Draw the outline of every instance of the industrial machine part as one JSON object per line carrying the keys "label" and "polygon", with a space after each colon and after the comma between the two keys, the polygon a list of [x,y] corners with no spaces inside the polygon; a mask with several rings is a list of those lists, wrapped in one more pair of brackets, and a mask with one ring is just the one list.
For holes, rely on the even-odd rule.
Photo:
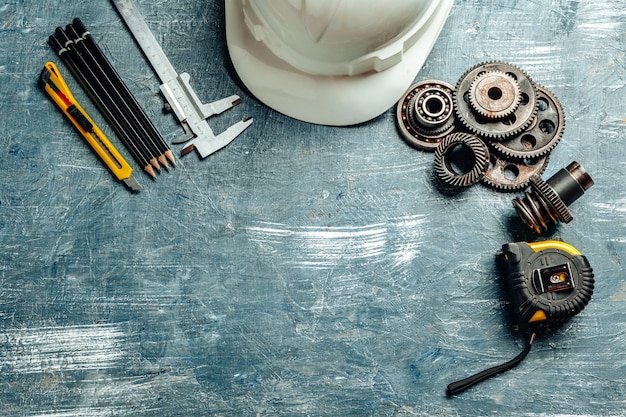
{"label": "industrial machine part", "polygon": [[531,177],[543,174],[549,163],[549,154],[542,158],[519,161],[506,159],[490,151],[490,164],[482,180],[483,183],[497,190],[506,192],[523,190],[529,186]]}
{"label": "industrial machine part", "polygon": [[135,7],[131,0],[112,0],[129,29],[162,82],[160,89],[168,104],[165,108],[173,112],[185,131],[184,135],[176,139],[171,143],[183,143],[189,141],[180,154],[184,155],[194,150],[203,158],[215,152],[230,143],[252,123],[252,118],[246,118],[231,126],[219,135],[215,135],[206,120],[213,115],[222,113],[241,102],[240,96],[235,95],[207,104],[202,103],[190,84],[190,75],[186,73],[178,74],[170,62],[139,12]]}
{"label": "industrial machine part", "polygon": [[463,127],[488,141],[496,141],[505,139],[524,131],[532,122],[537,112],[537,94],[534,82],[519,68],[511,64],[500,62],[489,62],[472,67],[461,77],[456,86],[455,97],[455,110],[458,118]]}
{"label": "industrial machine part", "polygon": [[483,177],[489,166],[489,151],[486,144],[473,134],[459,132],[455,132],[445,137],[435,150],[435,173],[441,183],[443,190],[453,192],[461,188],[466,187],[477,182]]}
{"label": "industrial machine part", "polygon": [[568,223],[574,219],[567,207],[577,200],[589,188],[593,185],[593,180],[578,162],[574,161],[566,167],[560,170],[545,182],[538,175],[530,178],[530,190],[526,191],[523,198],[518,197],[512,200],[514,207],[522,221],[537,234],[541,234],[558,221]]}
{"label": "industrial machine part", "polygon": [[542,157],[549,154],[558,144],[563,134],[565,127],[565,115],[561,104],[552,92],[545,87],[537,85],[538,114],[531,125],[522,132],[508,139],[501,141],[489,143],[490,148],[507,159],[516,160],[524,160]]}
{"label": "industrial machine part", "polygon": [[494,70],[478,74],[470,86],[468,94],[470,104],[473,110],[485,119],[501,119],[510,116],[519,106],[521,99],[520,85],[513,74]]}
{"label": "industrial machine part", "polygon": [[[493,61],[474,66],[465,72],[454,87],[444,81],[426,80],[413,84],[398,103],[396,110],[396,122],[402,138],[417,148],[426,151],[435,151],[435,173],[443,191],[458,190],[480,181],[498,191],[517,191],[532,186],[530,197],[513,201],[517,210],[531,228],[539,233],[552,221],[559,220],[566,222],[572,220],[566,205],[540,177],[547,168],[551,152],[561,140],[565,127],[565,115],[561,103],[549,89],[536,83],[521,69],[509,63]],[[591,179],[580,178],[586,188],[592,184]],[[490,160],[487,169],[482,170],[485,155]],[[478,141],[487,145],[487,152]],[[456,152],[464,147],[466,152]],[[473,137],[468,143],[468,135]]]}
{"label": "industrial machine part", "polygon": [[225,4],[227,46],[234,68],[242,82],[259,101],[288,116],[311,123],[341,126],[361,123],[378,116],[394,105],[411,85],[434,45],[451,9],[453,0],[395,0],[383,2],[375,0],[227,0]]}
{"label": "industrial machine part", "polygon": [[518,242],[505,244],[498,253],[497,258],[503,268],[505,285],[511,300],[512,316],[515,328],[522,333],[529,335],[528,343],[522,352],[512,360],[448,385],[447,390],[448,395],[456,395],[482,381],[515,367],[527,356],[537,336],[555,331],[585,308],[592,296],[595,284],[593,271],[586,257],[571,245],[560,241],[549,240],[535,243]]}
{"label": "industrial machine part", "polygon": [[453,106],[453,95],[454,87],[447,83],[435,80],[425,80],[412,85],[400,101],[396,109],[397,126],[403,138],[412,145],[426,151],[433,151],[446,135],[452,132],[455,127],[455,120]]}

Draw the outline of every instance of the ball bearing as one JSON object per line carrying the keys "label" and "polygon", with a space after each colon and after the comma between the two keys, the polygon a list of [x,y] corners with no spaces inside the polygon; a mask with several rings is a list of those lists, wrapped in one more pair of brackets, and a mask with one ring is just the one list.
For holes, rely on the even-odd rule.
{"label": "ball bearing", "polygon": [[432,80],[425,80],[411,86],[399,102],[396,111],[396,119],[399,131],[404,139],[413,146],[426,151],[433,151],[445,136],[455,129],[453,105],[453,86],[442,81]]}

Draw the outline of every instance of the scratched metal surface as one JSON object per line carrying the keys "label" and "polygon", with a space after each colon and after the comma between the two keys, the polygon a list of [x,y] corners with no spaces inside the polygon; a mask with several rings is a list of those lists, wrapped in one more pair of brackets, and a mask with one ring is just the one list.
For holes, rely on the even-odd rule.
{"label": "scratched metal surface", "polygon": [[[203,161],[192,154],[180,159],[178,167],[152,181],[135,170],[144,190],[133,196],[110,176],[35,84],[44,62],[58,60],[45,42],[54,28],[80,16],[168,141],[183,132],[170,116],[162,115],[157,80],[109,2],[9,1],[0,6],[0,262],[0,410],[8,416],[188,416],[192,415],[283,416],[469,416],[626,415],[626,285],[622,263],[625,259],[626,169],[626,7],[621,0],[593,2],[571,0],[499,1],[457,0],[437,45],[417,79],[432,78],[455,83],[466,69],[485,60],[506,60],[521,67],[536,81],[551,89],[564,105],[567,123],[563,140],[553,153],[547,176],[576,159],[589,171],[596,183],[572,208],[575,220],[553,232],[588,255],[597,277],[596,291],[590,305],[556,334],[538,340],[528,359],[515,369],[450,400],[444,393],[447,383],[512,358],[525,342],[511,332],[493,255],[504,242],[537,239],[516,224],[510,196],[477,185],[454,197],[442,196],[432,184],[433,156],[411,149],[396,133],[393,110],[362,126],[334,129],[301,123],[275,113],[245,94],[227,67],[222,2],[138,0],[138,6],[177,70],[189,72],[199,96],[208,100],[241,93],[244,103],[210,122],[216,132],[245,116],[254,116],[254,125],[228,147]],[[69,84],[88,110],[93,109],[63,65]]]}

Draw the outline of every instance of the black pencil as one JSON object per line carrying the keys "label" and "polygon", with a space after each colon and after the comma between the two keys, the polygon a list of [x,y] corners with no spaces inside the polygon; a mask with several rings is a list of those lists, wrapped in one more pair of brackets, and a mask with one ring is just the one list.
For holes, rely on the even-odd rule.
{"label": "black pencil", "polygon": [[176,163],[173,153],[144,110],[137,101],[113,66],[79,18],[75,18],[71,25],[81,39],[100,67],[133,114],[135,113],[146,129],[154,143],[162,154],[175,165]]}
{"label": "black pencil", "polygon": [[163,165],[167,167],[167,161],[152,139],[144,124],[140,121],[136,112],[132,110],[123,98],[107,74],[85,44],[72,25],[67,25],[65,33],[73,43],[72,46],[76,52],[91,71],[95,77],[107,92],[117,107],[123,114],[128,122],[139,135],[137,139],[141,141],[149,153],[150,159],[155,158]]}
{"label": "black pencil", "polygon": [[135,159],[150,176],[156,178],[153,168],[160,168],[158,161],[152,159],[144,144],[138,138],[138,134],[132,127],[106,91],[93,74],[93,72],[81,61],[80,57],[72,47],[72,42],[63,31],[62,28],[57,28],[54,34],[50,36],[49,43],[66,64],[75,77],[81,84],[106,118],[109,123],[115,128],[116,132],[120,137]]}

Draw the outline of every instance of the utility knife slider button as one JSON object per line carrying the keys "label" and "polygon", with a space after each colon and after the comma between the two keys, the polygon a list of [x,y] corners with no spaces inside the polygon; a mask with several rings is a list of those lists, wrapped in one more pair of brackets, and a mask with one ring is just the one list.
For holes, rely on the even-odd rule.
{"label": "utility knife slider button", "polygon": [[85,131],[89,132],[93,132],[93,125],[87,118],[75,105],[71,105],[71,106],[67,108],[67,111]]}

